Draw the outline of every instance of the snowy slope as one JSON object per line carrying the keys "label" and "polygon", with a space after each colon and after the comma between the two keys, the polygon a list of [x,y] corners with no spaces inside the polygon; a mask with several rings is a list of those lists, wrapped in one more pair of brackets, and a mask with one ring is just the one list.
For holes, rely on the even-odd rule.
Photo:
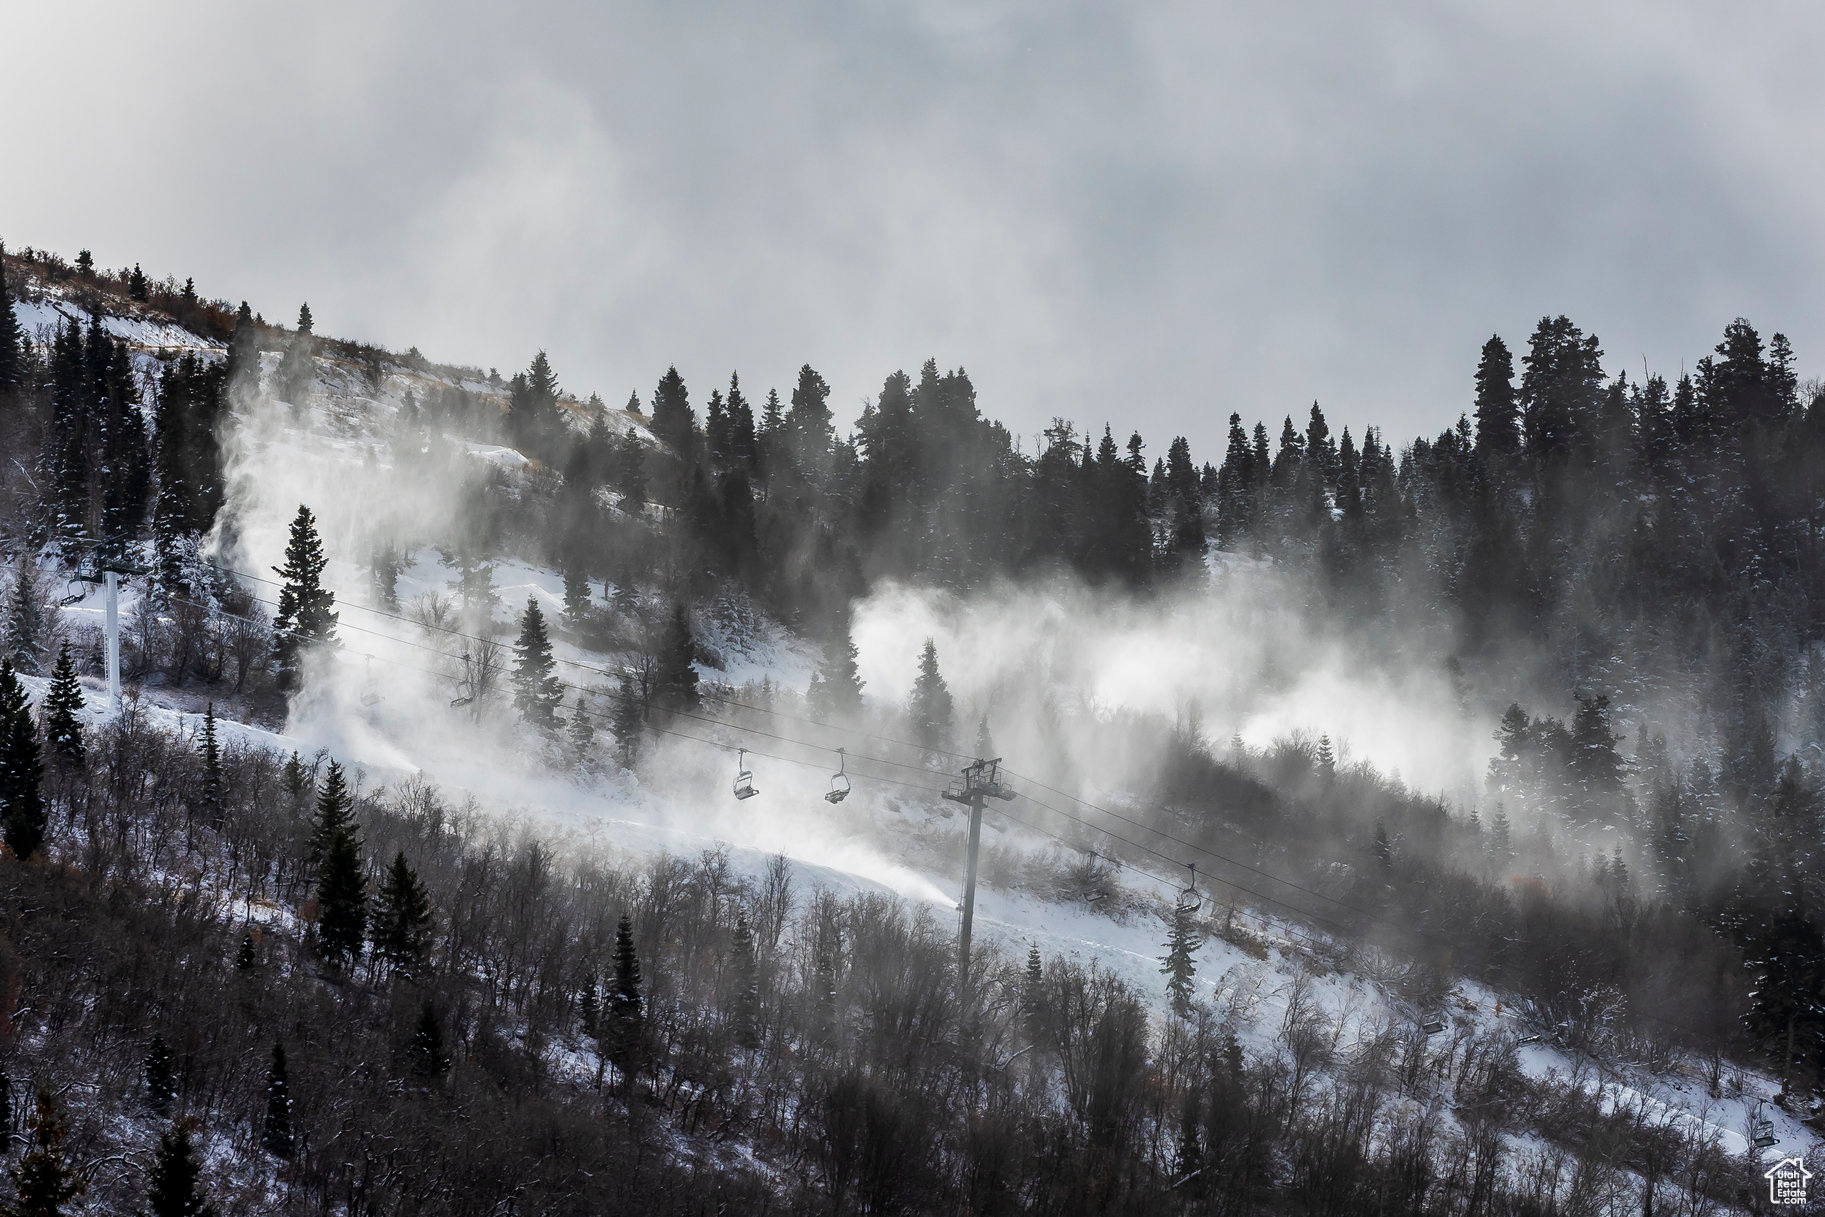
{"label": "snowy slope", "polygon": [[[757,876],[774,854],[791,858],[805,883],[829,889],[886,891],[953,917],[959,898],[963,821],[935,798],[857,779],[856,794],[836,808],[822,801],[828,764],[756,760],[761,797],[737,804],[728,793],[736,745],[767,747],[736,731],[701,723],[659,742],[643,779],[613,769],[602,748],[584,776],[565,763],[560,745],[450,707],[463,639],[422,629],[374,603],[360,549],[367,527],[390,512],[419,521],[451,518],[461,507],[454,488],[408,483],[383,454],[408,392],[420,398],[445,383],[498,398],[500,387],[390,361],[379,378],[345,361],[321,358],[310,400],[241,416],[229,447],[245,570],[262,573],[275,563],[295,504],[310,501],[323,520],[333,559],[326,577],[343,607],[342,645],[282,733],[224,721],[225,737],[248,746],[334,752],[372,787],[421,774],[503,816],[519,817],[574,845],[637,854],[726,848],[734,869]],[[1245,1044],[1269,1051],[1295,997],[1318,1004],[1345,1049],[1391,1027],[1412,1035],[1423,1014],[1309,931],[1242,908],[1228,940],[1211,929],[1197,955],[1199,996],[1231,1015]],[[1100,906],[1046,899],[1032,890],[986,886],[977,894],[977,942],[1018,957],[1029,943],[1117,975],[1169,1017],[1161,957],[1171,890],[1132,878],[1127,893]],[[1747,1153],[1750,1117],[1779,1087],[1765,1075],[1738,1074],[1713,1098],[1697,1060],[1659,1069],[1574,1055],[1546,1041],[1520,1046],[1518,1060],[1525,1074],[1586,1089],[1608,1109],[1629,1107],[1713,1137],[1732,1155]],[[699,664],[703,679],[732,689],[761,684],[802,692],[819,660],[816,649],[744,603],[700,611],[694,625],[715,665]],[[1456,986],[1434,1053],[1474,1035],[1517,1039],[1544,1031],[1516,1021],[1513,1001],[1466,982]],[[493,568],[502,626],[532,597],[555,620],[563,609],[563,583],[558,573],[508,559]],[[563,673],[601,719],[610,678],[626,659],[557,638]],[[398,584],[402,606],[455,595],[455,577],[429,542],[413,549]],[[109,318],[109,329],[142,346],[220,351],[218,347],[149,318]],[[178,733],[197,729],[195,697],[148,688],[135,711]],[[1758,1155],[1767,1160],[1815,1151],[1819,1140],[1793,1117],[1768,1108],[1779,1141]],[[510,449],[468,442],[459,458],[511,478],[529,474],[527,459]],[[991,814],[990,837],[1003,847],[1043,856],[1054,846]],[[69,301],[46,297],[19,310],[29,329],[68,316]],[[98,594],[91,589],[64,608],[72,626],[99,621]],[[611,425],[651,439],[642,419],[611,409]],[[97,721],[108,712],[92,688],[88,715]],[[271,602],[276,588],[251,583],[256,599]],[[124,612],[138,611],[131,587]]]}

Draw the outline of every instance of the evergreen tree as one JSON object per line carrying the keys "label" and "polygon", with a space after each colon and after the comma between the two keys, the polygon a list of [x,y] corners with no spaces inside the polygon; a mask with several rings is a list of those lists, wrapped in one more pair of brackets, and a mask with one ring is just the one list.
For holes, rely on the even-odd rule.
{"label": "evergreen tree", "polygon": [[680,456],[687,456],[691,449],[696,426],[694,414],[689,404],[687,388],[674,365],[669,368],[656,387],[652,403],[651,428],[654,435]]}
{"label": "evergreen tree", "polygon": [[1036,944],[1030,944],[1020,988],[1020,1011],[1029,1045],[1036,1049],[1049,1046],[1051,1042],[1051,1021],[1046,996],[1043,960]]}
{"label": "evergreen tree", "polygon": [[729,458],[731,466],[751,475],[755,471],[758,452],[758,440],[753,410],[740,388],[738,375],[732,374],[726,404],[729,433]]}
{"label": "evergreen tree", "polygon": [[1574,717],[1570,741],[1569,774],[1580,796],[1580,808],[1587,815],[1604,819],[1614,819],[1620,811],[1618,800],[1622,796],[1626,764],[1616,749],[1618,739],[1610,729],[1607,696],[1592,694],[1576,694],[1578,710]]}
{"label": "evergreen tree", "polygon": [[0,1209],[2,1217],[60,1217],[67,1204],[81,1196],[86,1189],[78,1171],[65,1155],[66,1121],[49,1090],[40,1089],[33,1114],[27,1121],[27,1149],[19,1162],[7,1171],[17,1191],[16,1200]]}
{"label": "evergreen tree", "polygon": [[632,768],[638,758],[640,736],[645,720],[645,712],[638,685],[630,674],[622,673],[614,703],[613,729],[616,739],[616,762],[623,768]]}
{"label": "evergreen tree", "polygon": [[655,699],[663,708],[690,710],[700,705],[699,678],[695,669],[696,647],[687,610],[681,601],[674,604],[658,658],[658,670],[655,682]]}
{"label": "evergreen tree", "polygon": [[1475,377],[1476,452],[1487,461],[1507,458],[1517,451],[1520,445],[1519,412],[1513,382],[1513,361],[1510,351],[1499,336],[1492,335],[1483,347]]}
{"label": "evergreen tree", "polygon": [[940,673],[934,639],[928,638],[924,644],[920,659],[919,674],[914,684],[909,705],[909,715],[918,740],[928,752],[941,751],[949,742],[953,716],[953,700],[947,685]]}
{"label": "evergreen tree", "polygon": [[81,716],[85,703],[83,691],[76,673],[70,646],[66,640],[61,646],[43,708],[43,725],[46,742],[56,758],[69,765],[80,766],[85,758],[84,730]]}
{"label": "evergreen tree", "polygon": [[791,395],[791,404],[783,420],[785,441],[795,463],[801,470],[821,472],[827,467],[835,436],[830,412],[827,403],[831,387],[808,364],[801,367],[797,383]]}
{"label": "evergreen tree", "polygon": [[148,281],[140,266],[136,262],[128,278],[128,290],[130,299],[140,302],[145,302],[148,298]]}
{"label": "evergreen tree", "polygon": [[23,333],[14,311],[11,294],[6,282],[4,244],[0,242],[0,395],[21,387],[25,376],[24,355],[22,339]]}
{"label": "evergreen tree", "polygon": [[298,752],[294,749],[281,771],[280,782],[291,810],[296,814],[300,814],[308,797],[315,793],[315,783],[310,769],[303,765]]}
{"label": "evergreen tree", "polygon": [[266,1102],[261,1131],[261,1146],[265,1152],[281,1159],[290,1159],[294,1151],[294,1140],[289,1093],[286,1057],[282,1043],[275,1043],[266,1085]]}
{"label": "evergreen tree", "polygon": [[615,457],[613,482],[622,494],[622,510],[636,517],[641,515],[648,496],[645,447],[631,429],[621,436]]}
{"label": "evergreen tree", "polygon": [[325,855],[316,890],[319,913],[317,932],[317,949],[332,966],[343,967],[359,958],[365,938],[368,918],[366,881],[353,832],[345,830],[333,836]]}
{"label": "evergreen tree", "polygon": [[607,1054],[626,1082],[631,1083],[644,1050],[645,1014],[640,963],[634,944],[631,920],[624,914],[617,925],[615,949],[615,973],[609,996],[607,1015]]}
{"label": "evergreen tree", "polygon": [[1328,788],[1335,780],[1335,756],[1332,744],[1327,734],[1320,734],[1315,756],[1315,773]]}
{"label": "evergreen tree", "polygon": [[31,556],[27,555],[20,560],[8,601],[6,647],[16,668],[28,674],[36,674],[42,670],[46,624],[43,618],[38,568]]}
{"label": "evergreen tree", "polygon": [[1191,1016],[1194,993],[1195,963],[1193,956],[1201,943],[1196,921],[1198,900],[1190,891],[1180,893],[1174,905],[1166,948],[1160,971],[1168,977],[1167,988],[1174,1012],[1183,1019]]}
{"label": "evergreen tree", "polygon": [[214,1211],[200,1185],[201,1168],[192,1145],[188,1126],[174,1122],[161,1133],[153,1165],[148,1175],[147,1200],[144,1217],[214,1217]]}
{"label": "evergreen tree", "polygon": [[412,1036],[410,1048],[411,1069],[415,1075],[433,1079],[442,1077],[449,1069],[450,1059],[446,1049],[442,1027],[434,1003],[427,1000],[423,1006]]}
{"label": "evergreen tree", "polygon": [[299,334],[310,335],[313,331],[313,318],[308,302],[301,304],[296,329]]}
{"label": "evergreen tree", "polygon": [[744,911],[738,915],[732,938],[731,974],[735,992],[732,1007],[732,1020],[737,1043],[743,1048],[751,1050],[760,1045],[760,1000],[759,971],[755,939]]}
{"label": "evergreen tree", "polygon": [[[307,844],[307,860],[313,868],[320,866],[328,854],[332,842],[340,835],[354,836],[353,797],[346,784],[343,771],[338,762],[331,759],[317,799],[317,812]],[[299,771],[308,785],[308,772],[300,766]]]}
{"label": "evergreen tree", "polygon": [[588,616],[590,591],[588,578],[581,563],[573,559],[564,564],[562,573],[564,582],[564,615],[568,626],[573,630],[581,629]]}
{"label": "evergreen tree", "polygon": [[521,622],[521,630],[515,647],[516,661],[514,680],[516,690],[514,703],[523,720],[535,726],[549,730],[556,726],[556,712],[562,703],[563,687],[555,672],[556,667],[543,615],[534,596],[529,598]]}
{"label": "evergreen tree", "polygon": [[155,1034],[150,1043],[143,1065],[144,1082],[148,1105],[153,1112],[162,1117],[168,1116],[177,1096],[176,1080],[173,1074],[171,1056],[162,1036]]}
{"label": "evergreen tree", "polygon": [[372,935],[375,953],[391,967],[395,974],[408,979],[416,979],[423,975],[429,954],[432,917],[430,898],[416,873],[409,865],[404,850],[399,850],[379,890]]}
{"label": "evergreen tree", "polygon": [[1373,851],[1378,863],[1384,871],[1392,868],[1393,860],[1393,845],[1384,823],[1377,818],[1373,832]]}
{"label": "evergreen tree", "polygon": [[826,720],[852,720],[861,711],[863,682],[859,677],[858,661],[859,653],[854,642],[847,611],[839,617],[826,644],[823,666],[814,677],[807,694],[807,699],[813,714]]}
{"label": "evergreen tree", "polygon": [[583,693],[579,690],[575,709],[570,719],[568,731],[574,762],[580,769],[586,765],[594,743],[595,725],[586,710]]}
{"label": "evergreen tree", "polygon": [[303,652],[305,647],[334,642],[338,616],[333,610],[334,595],[322,586],[322,576],[327,562],[311,511],[301,504],[290,530],[284,565],[273,570],[284,580],[273,625],[275,678],[280,689],[291,690],[298,686]]}
{"label": "evergreen tree", "polygon": [[258,965],[257,950],[255,940],[252,933],[248,932],[243,935],[235,957],[234,966],[237,972],[246,972],[254,970]]}
{"label": "evergreen tree", "polygon": [[224,779],[212,700],[206,704],[201,743],[202,777],[200,799],[200,810],[206,822],[218,826],[225,815]]}
{"label": "evergreen tree", "polygon": [[26,861],[41,848],[47,828],[46,812],[41,793],[42,766],[27,694],[13,667],[10,657],[0,657],[0,813],[5,841],[16,859]]}

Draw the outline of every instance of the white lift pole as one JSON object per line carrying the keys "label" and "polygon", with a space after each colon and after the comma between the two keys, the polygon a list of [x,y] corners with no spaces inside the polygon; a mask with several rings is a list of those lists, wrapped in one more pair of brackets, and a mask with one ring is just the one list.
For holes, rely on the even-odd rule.
{"label": "white lift pole", "polygon": [[120,681],[119,579],[119,573],[109,569],[105,574],[106,674],[111,707],[114,713],[119,714],[122,708]]}

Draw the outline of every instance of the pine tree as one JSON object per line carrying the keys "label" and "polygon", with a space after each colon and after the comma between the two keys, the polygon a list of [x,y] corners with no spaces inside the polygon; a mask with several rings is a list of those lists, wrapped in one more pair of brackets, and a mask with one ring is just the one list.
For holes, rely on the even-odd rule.
{"label": "pine tree", "polygon": [[234,966],[237,972],[246,972],[254,970],[258,965],[256,942],[252,933],[248,932],[243,935],[235,957]]}
{"label": "pine tree", "polygon": [[399,850],[379,890],[372,935],[375,952],[401,977],[414,980],[423,974],[429,951],[432,914],[429,896],[416,873],[409,865],[404,850]]}
{"label": "pine tree", "polygon": [[143,1217],[214,1217],[214,1211],[200,1185],[201,1168],[193,1148],[188,1127],[182,1123],[174,1123],[162,1132],[152,1167],[148,1175],[147,1202]]}
{"label": "pine tree", "polygon": [[299,753],[294,749],[281,772],[281,787],[294,814],[300,813],[307,798],[314,793],[314,781],[310,770],[302,764]]}
{"label": "pine tree", "polygon": [[655,691],[659,704],[669,709],[695,709],[700,703],[697,673],[695,669],[696,648],[687,611],[683,603],[675,603],[661,649]]}
{"label": "pine tree", "polygon": [[146,302],[149,296],[148,281],[139,264],[135,263],[128,278],[128,286],[129,296],[133,301]]}
{"label": "pine tree", "polygon": [[616,762],[623,768],[632,768],[638,758],[641,734],[646,719],[638,685],[630,673],[620,675],[618,691],[614,703],[613,729],[616,739]]}
{"label": "pine tree", "polygon": [[695,416],[689,404],[687,389],[675,366],[669,368],[655,390],[652,406],[652,434],[682,456],[688,452],[695,430]]}
{"label": "pine tree", "polygon": [[940,751],[949,741],[953,717],[953,698],[939,670],[935,641],[928,637],[923,646],[918,675],[913,688],[909,705],[909,713],[918,741],[928,751]]}
{"label": "pine tree", "polygon": [[581,989],[579,1000],[581,1028],[586,1036],[595,1037],[600,1033],[601,1006],[595,974],[591,972],[585,979]]}
{"label": "pine tree", "polygon": [[45,626],[40,600],[39,577],[36,562],[28,555],[20,560],[9,598],[6,635],[6,648],[15,666],[22,672],[34,674],[42,670]]}
{"label": "pine tree", "polygon": [[289,1093],[286,1056],[282,1044],[275,1042],[266,1085],[266,1103],[261,1132],[261,1146],[265,1152],[282,1159],[290,1159],[294,1150],[294,1140]]}
{"label": "pine tree", "polygon": [[1486,460],[1508,458],[1520,447],[1519,409],[1513,384],[1513,360],[1508,348],[1499,336],[1493,335],[1483,346],[1475,378],[1476,452]]}
{"label": "pine tree", "polygon": [[1335,755],[1328,734],[1322,734],[1318,742],[1315,757],[1315,772],[1327,788],[1335,781]]}
{"label": "pine tree", "polygon": [[631,920],[624,914],[617,925],[615,949],[615,973],[608,1001],[608,1055],[625,1081],[631,1083],[633,1074],[637,1071],[644,1046],[645,1014],[640,964],[634,943]]}
{"label": "pine tree", "polygon": [[220,825],[225,814],[224,779],[212,700],[206,704],[201,743],[202,761],[202,788],[199,800],[201,812],[205,821],[212,825]]}
{"label": "pine tree", "polygon": [[85,705],[83,692],[76,673],[70,647],[67,641],[62,644],[43,707],[43,724],[46,741],[55,757],[65,764],[80,767],[85,759],[84,728],[80,717]]}
{"label": "pine tree", "polygon": [[170,1053],[162,1037],[154,1034],[142,1066],[148,1105],[154,1113],[162,1117],[168,1116],[176,1099],[177,1091]]}
{"label": "pine tree", "polygon": [[[343,770],[333,758],[329,763],[324,781],[317,799],[317,813],[307,845],[307,860],[313,868],[320,866],[327,856],[331,845],[337,836],[354,834],[353,798],[345,783]],[[300,767],[300,772],[308,779],[308,772]]]}
{"label": "pine tree", "polygon": [[445,1045],[442,1027],[434,1003],[427,1000],[423,1006],[411,1040],[410,1055],[412,1072],[417,1076],[435,1079],[443,1076],[449,1070],[450,1060]]}
{"label": "pine tree", "polygon": [[1197,898],[1189,892],[1182,892],[1176,901],[1170,924],[1167,952],[1159,971],[1168,977],[1167,988],[1174,1012],[1181,1017],[1190,1017],[1194,995],[1195,961],[1193,957],[1201,942],[1196,923]]}
{"label": "pine tree", "polygon": [[732,1019],[736,1041],[742,1048],[752,1050],[760,1044],[760,1004],[759,973],[755,940],[745,912],[738,913],[732,939],[732,981],[735,989],[732,1007]]}
{"label": "pine tree", "polygon": [[333,836],[324,858],[316,891],[319,910],[317,949],[332,966],[343,967],[359,958],[365,938],[368,918],[366,881],[353,832],[345,830]]}
{"label": "pine tree", "polygon": [[11,294],[6,282],[4,257],[5,253],[4,244],[0,242],[0,395],[16,389],[22,384],[25,373],[23,354],[22,333],[13,306]]}
{"label": "pine tree", "polygon": [[308,335],[313,333],[313,318],[308,302],[301,304],[296,329],[299,334]]}
{"label": "pine tree", "polygon": [[579,691],[574,712],[570,718],[568,732],[575,765],[580,768],[586,765],[594,744],[595,726],[585,707],[584,695]]}
{"label": "pine tree", "polygon": [[312,514],[306,506],[301,504],[292,524],[283,567],[273,569],[284,580],[273,625],[276,681],[281,689],[290,690],[298,687],[303,650],[308,646],[334,642],[338,616],[333,610],[334,595],[322,586],[322,576],[327,562]]}
{"label": "pine tree", "polygon": [[567,623],[572,630],[580,629],[588,617],[590,592],[589,581],[580,562],[572,560],[566,562],[563,569],[564,591],[564,615]]}
{"label": "pine tree", "polygon": [[49,1090],[39,1090],[33,1115],[27,1121],[27,1150],[18,1163],[7,1171],[17,1190],[15,1202],[0,1209],[4,1217],[56,1217],[65,1212],[65,1205],[81,1196],[86,1189],[76,1168],[65,1155],[66,1122]]}
{"label": "pine tree", "polygon": [[562,683],[555,674],[555,663],[543,615],[535,598],[529,597],[521,622],[521,630],[515,647],[516,661],[514,680],[516,691],[514,703],[523,720],[539,728],[550,729],[556,725],[556,711],[561,705],[563,694]]}
{"label": "pine tree", "polygon": [[6,843],[17,860],[26,861],[41,848],[48,827],[41,791],[42,766],[27,694],[13,667],[10,657],[0,657],[0,814]]}
{"label": "pine tree", "polygon": [[847,613],[843,613],[825,646],[824,662],[808,690],[807,699],[812,713],[826,720],[852,720],[861,711],[864,682],[859,678],[858,660],[859,652],[854,642]]}
{"label": "pine tree", "polygon": [[1020,1012],[1029,1044],[1036,1049],[1050,1045],[1050,1020],[1046,1000],[1043,960],[1036,944],[1030,944],[1020,990]]}

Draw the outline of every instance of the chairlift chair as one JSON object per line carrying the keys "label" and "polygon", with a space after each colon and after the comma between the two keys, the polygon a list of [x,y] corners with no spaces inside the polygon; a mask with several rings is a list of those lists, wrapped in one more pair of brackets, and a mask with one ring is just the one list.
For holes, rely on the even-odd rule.
{"label": "chairlift chair", "polygon": [[1420,1029],[1425,1036],[1431,1036],[1440,1033],[1445,1029],[1446,1025],[1443,1021],[1433,1020],[1421,1024]]}
{"label": "chairlift chair", "polygon": [[826,801],[834,805],[842,802],[852,790],[852,784],[846,774],[846,750],[840,747],[837,751],[839,759],[839,769],[832,775],[830,788],[824,795]]}
{"label": "chairlift chair", "polygon": [[733,795],[739,800],[744,800],[752,797],[759,792],[753,785],[753,772],[747,768],[745,761],[745,749],[738,749],[738,772],[733,785]]}

